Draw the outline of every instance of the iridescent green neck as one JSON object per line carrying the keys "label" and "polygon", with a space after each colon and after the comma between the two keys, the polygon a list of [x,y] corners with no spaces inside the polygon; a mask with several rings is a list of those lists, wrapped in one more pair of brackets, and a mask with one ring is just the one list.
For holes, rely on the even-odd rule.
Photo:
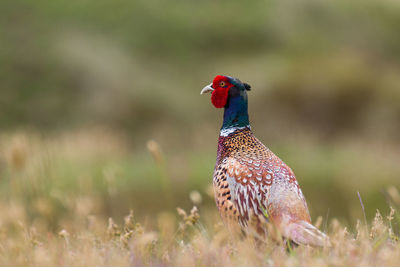
{"label": "iridescent green neck", "polygon": [[232,128],[237,128],[249,126],[248,108],[247,99],[247,95],[238,95],[234,97],[229,97],[228,102],[224,110],[224,119],[223,124],[221,130],[224,130]]}

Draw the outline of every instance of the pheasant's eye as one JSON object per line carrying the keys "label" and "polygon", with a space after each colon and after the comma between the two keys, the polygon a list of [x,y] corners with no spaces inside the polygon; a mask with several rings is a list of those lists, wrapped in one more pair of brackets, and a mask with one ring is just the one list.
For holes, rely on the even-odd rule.
{"label": "pheasant's eye", "polygon": [[223,87],[227,84],[223,81],[220,82],[220,87]]}

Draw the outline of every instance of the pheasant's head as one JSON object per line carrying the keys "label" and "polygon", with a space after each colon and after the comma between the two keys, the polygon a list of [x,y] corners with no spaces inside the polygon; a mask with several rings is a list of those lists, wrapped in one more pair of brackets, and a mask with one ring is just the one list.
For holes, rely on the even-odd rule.
{"label": "pheasant's head", "polygon": [[214,79],[212,83],[203,88],[200,94],[203,94],[207,92],[211,92],[212,93],[211,97],[211,101],[216,108],[221,108],[225,107],[229,102],[229,98],[238,97],[242,98],[247,104],[247,95],[246,91],[249,91],[251,87],[247,83],[243,83],[239,80],[235,78],[228,76],[217,75]]}

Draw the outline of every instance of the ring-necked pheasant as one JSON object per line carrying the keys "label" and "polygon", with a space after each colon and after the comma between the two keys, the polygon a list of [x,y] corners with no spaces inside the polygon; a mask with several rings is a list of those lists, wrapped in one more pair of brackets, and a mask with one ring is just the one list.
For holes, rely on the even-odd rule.
{"label": "ring-necked pheasant", "polygon": [[291,169],[278,157],[259,141],[252,133],[249,122],[247,93],[251,86],[235,78],[219,75],[214,78],[213,83],[203,88],[201,94],[211,91],[211,102],[217,108],[224,108],[224,118],[218,142],[217,158],[213,176],[213,183],[216,203],[223,220],[228,226],[240,225],[244,230],[254,228],[259,233],[267,234],[262,221],[266,220],[273,223],[282,235],[298,244],[307,244],[317,246],[329,245],[329,238],[312,225],[306,202],[295,176]]}

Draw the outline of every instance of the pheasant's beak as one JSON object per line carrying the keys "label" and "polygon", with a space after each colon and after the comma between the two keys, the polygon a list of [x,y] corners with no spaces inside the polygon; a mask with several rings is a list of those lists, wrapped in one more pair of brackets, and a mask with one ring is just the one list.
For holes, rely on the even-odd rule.
{"label": "pheasant's beak", "polygon": [[214,91],[214,88],[212,87],[212,83],[208,85],[203,88],[200,93],[201,95],[205,93]]}

